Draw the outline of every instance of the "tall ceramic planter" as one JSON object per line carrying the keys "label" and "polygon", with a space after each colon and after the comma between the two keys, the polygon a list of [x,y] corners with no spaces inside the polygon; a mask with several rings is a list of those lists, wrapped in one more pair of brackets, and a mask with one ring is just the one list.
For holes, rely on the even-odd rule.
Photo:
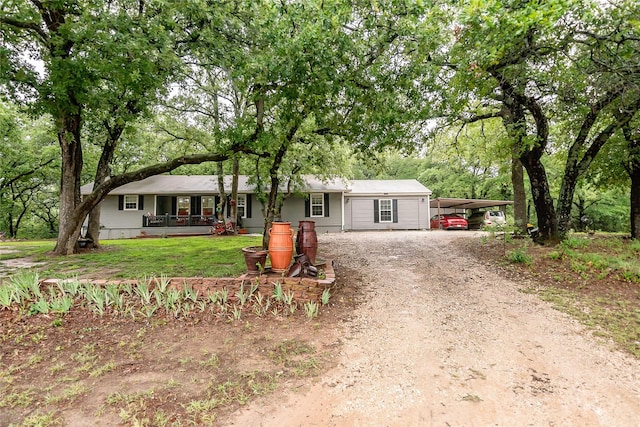
{"label": "tall ceramic planter", "polygon": [[293,236],[294,232],[291,228],[291,222],[273,222],[272,226],[269,230],[269,255],[271,262],[272,271],[279,273],[285,272],[290,266],[293,253]]}
{"label": "tall ceramic planter", "polygon": [[315,229],[315,221],[309,220],[299,220],[299,226],[296,238],[296,254],[305,254],[309,259],[312,265],[315,264],[318,244],[317,243],[317,235]]}

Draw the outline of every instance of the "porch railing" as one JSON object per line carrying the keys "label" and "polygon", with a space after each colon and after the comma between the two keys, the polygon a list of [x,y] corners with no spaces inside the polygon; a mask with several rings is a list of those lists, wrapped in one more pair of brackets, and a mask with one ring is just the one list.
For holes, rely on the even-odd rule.
{"label": "porch railing", "polygon": [[217,217],[213,215],[212,216],[200,215],[165,215],[144,215],[142,218],[142,227],[172,227],[195,226],[211,226],[217,221]]}

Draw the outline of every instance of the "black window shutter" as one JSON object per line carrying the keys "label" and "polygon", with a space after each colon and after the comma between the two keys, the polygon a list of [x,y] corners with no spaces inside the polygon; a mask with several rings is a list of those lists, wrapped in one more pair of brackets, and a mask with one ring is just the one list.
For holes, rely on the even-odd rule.
{"label": "black window shutter", "polygon": [[392,201],[393,213],[393,223],[398,223],[398,201],[397,199],[393,199]]}
{"label": "black window shutter", "polygon": [[246,214],[246,218],[251,218],[252,200],[252,195],[250,194],[246,194],[245,197],[246,197],[245,210]]}
{"label": "black window shutter", "polygon": [[305,217],[310,217],[311,212],[310,211],[310,195],[307,195],[305,198]]}
{"label": "black window shutter", "polygon": [[118,210],[123,210],[124,208],[124,195],[119,195],[118,198]]}
{"label": "black window shutter", "polygon": [[324,215],[325,217],[329,217],[329,193],[324,193]]}
{"label": "black window shutter", "polygon": [[[226,216],[229,217],[230,217],[231,213],[231,206],[230,200],[231,202],[231,196],[229,195],[227,196],[226,209]],[[233,221],[235,222],[235,218]]]}
{"label": "black window shutter", "polygon": [[176,215],[177,213],[177,197],[175,196],[174,195],[171,199],[171,215]]}
{"label": "black window shutter", "polygon": [[138,210],[144,210],[144,195],[139,195],[138,198]]}
{"label": "black window shutter", "polygon": [[214,215],[218,216],[217,215],[217,209],[219,205],[220,201],[220,196],[217,196],[217,194],[214,198]]}
{"label": "black window shutter", "polygon": [[379,201],[376,199],[374,199],[374,223],[379,223]]}

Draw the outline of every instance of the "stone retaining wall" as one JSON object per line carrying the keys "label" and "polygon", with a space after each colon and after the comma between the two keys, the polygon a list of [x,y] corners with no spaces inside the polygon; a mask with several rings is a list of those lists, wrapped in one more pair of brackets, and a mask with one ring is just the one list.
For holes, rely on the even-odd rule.
{"label": "stone retaining wall", "polygon": [[[176,277],[168,278],[169,286],[181,290],[185,283],[204,296],[226,288],[231,302],[236,301],[235,293],[243,286],[245,291],[250,290],[252,285],[258,284],[258,291],[264,295],[272,295],[276,283],[281,284],[284,292],[293,291],[295,300],[302,303],[310,301],[320,302],[323,291],[334,286],[335,282],[335,273],[332,260],[327,260],[324,270],[325,277],[321,279],[308,277],[285,277],[281,275],[269,272],[258,276],[243,275],[237,278]],[[82,283],[90,283],[100,287],[109,284],[136,284],[138,280],[102,280],[80,279]],[[60,281],[59,279],[43,279],[41,285],[54,285]]]}

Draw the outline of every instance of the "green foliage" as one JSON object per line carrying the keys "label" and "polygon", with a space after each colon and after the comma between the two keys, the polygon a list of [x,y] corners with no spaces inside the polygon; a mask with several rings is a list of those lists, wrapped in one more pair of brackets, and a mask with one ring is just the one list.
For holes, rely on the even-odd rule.
{"label": "green foliage", "polygon": [[517,248],[507,254],[507,258],[511,263],[526,264],[528,265],[532,263],[533,259],[526,252],[523,248]]}
{"label": "green foliage", "polygon": [[322,305],[327,305],[329,302],[331,295],[329,288],[325,288],[327,289],[324,289],[322,295],[321,294],[321,299]]}
{"label": "green foliage", "polygon": [[0,102],[0,137],[4,140],[0,147],[0,210],[3,214],[0,218],[0,231],[4,231],[9,237],[28,237],[32,234],[30,230],[40,227],[43,235],[47,235],[49,230],[55,229],[56,215],[57,210],[56,193],[57,177],[54,170],[59,164],[56,160],[58,155],[56,142],[51,124],[46,116],[36,119],[31,119],[17,107]]}

